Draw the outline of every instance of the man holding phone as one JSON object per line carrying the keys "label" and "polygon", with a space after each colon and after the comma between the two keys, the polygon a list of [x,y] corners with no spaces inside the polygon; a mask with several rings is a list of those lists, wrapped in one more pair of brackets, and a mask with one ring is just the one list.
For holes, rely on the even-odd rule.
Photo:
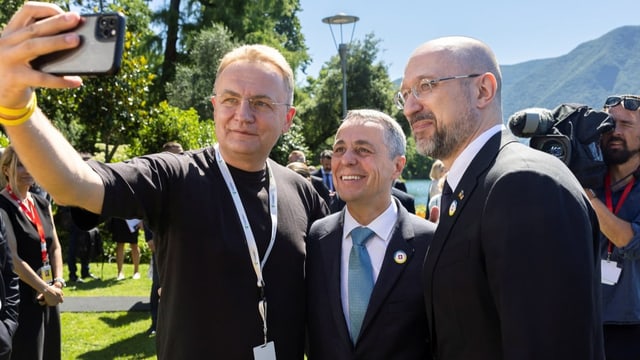
{"label": "man holding phone", "polygon": [[305,289],[304,278],[305,236],[313,221],[328,213],[328,207],[306,180],[267,158],[281,134],[289,129],[295,113],[292,103],[294,83],[292,69],[276,49],[259,45],[241,46],[225,55],[218,68],[212,100],[218,145],[175,155],[167,152],[135,158],[125,163],[104,164],[93,161],[85,163],[69,143],[36,106],[33,87],[70,88],[80,86],[83,80],[76,76],[59,77],[34,70],[28,62],[37,56],[77,46],[80,41],[76,33],[59,34],[76,27],[81,18],[76,13],[65,13],[53,4],[28,2],[13,17],[0,36],[0,119],[23,163],[42,186],[60,203],[86,209],[75,213],[76,222],[92,226],[102,217],[143,218],[153,232],[162,288],[162,305],[159,310],[157,336],[158,358],[275,359],[302,359],[304,344]]}

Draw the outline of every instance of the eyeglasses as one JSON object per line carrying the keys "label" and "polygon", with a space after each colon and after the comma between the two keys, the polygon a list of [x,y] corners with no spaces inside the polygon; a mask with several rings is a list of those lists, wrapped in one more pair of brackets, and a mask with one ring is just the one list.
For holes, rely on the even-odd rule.
{"label": "eyeglasses", "polygon": [[213,96],[217,100],[216,104],[226,111],[230,111],[235,110],[239,107],[243,100],[247,101],[252,112],[256,114],[263,114],[261,115],[272,114],[275,110],[275,106],[282,105],[289,106],[292,104],[286,103],[282,103],[276,102],[269,98],[270,97],[262,96],[249,98],[245,98],[237,96],[227,95],[217,96]]}
{"label": "eyeglasses", "polygon": [[480,76],[482,74],[471,74],[469,75],[451,76],[432,80],[427,78],[422,79],[415,85],[409,89],[401,89],[396,95],[394,99],[395,104],[399,109],[403,109],[409,95],[409,91],[418,100],[425,93],[433,90],[433,87],[439,83],[445,81],[459,79],[472,78]]}
{"label": "eyeglasses", "polygon": [[635,111],[640,108],[640,97],[635,96],[631,95],[625,95],[621,96],[609,96],[605,101],[604,108],[606,109],[617,106],[621,103],[625,110]]}

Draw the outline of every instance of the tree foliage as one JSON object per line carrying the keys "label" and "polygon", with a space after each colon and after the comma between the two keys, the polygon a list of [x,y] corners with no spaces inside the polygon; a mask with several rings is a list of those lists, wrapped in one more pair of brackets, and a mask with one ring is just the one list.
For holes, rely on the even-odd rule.
{"label": "tree foliage", "polygon": [[109,162],[120,145],[130,143],[136,136],[141,121],[149,115],[150,108],[147,102],[149,86],[154,76],[148,70],[145,56],[135,56],[135,49],[138,39],[127,31],[121,72],[117,76],[88,78],[84,80],[84,84],[81,88],[64,92],[48,89],[42,89],[40,94],[41,106],[59,128],[68,131],[67,136],[75,142],[76,149],[93,152],[97,151],[93,146],[99,142],[105,144],[105,161]]}
{"label": "tree foliage", "polygon": [[217,68],[223,55],[235,47],[236,43],[231,39],[232,35],[221,25],[215,25],[210,28],[204,29],[189,42],[189,62],[177,65],[175,80],[166,85],[167,98],[170,104],[182,109],[195,108],[202,120],[210,120],[212,116],[212,106],[210,100]]}
{"label": "tree foliage", "polygon": [[406,155],[407,161],[404,169],[402,175],[403,179],[428,179],[430,170],[432,165],[434,161],[432,158],[423,156],[417,153],[415,147],[415,139],[411,136],[407,138],[407,150]]}
{"label": "tree foliage", "polygon": [[182,110],[171,106],[166,102],[162,102],[157,107],[152,110],[150,115],[141,121],[138,136],[134,138],[127,152],[130,157],[151,153],[159,152],[163,144],[169,141],[176,141],[180,143],[185,150],[195,149],[212,145],[215,141],[215,133],[214,126],[212,121],[200,121],[197,111],[192,108],[188,110]]}
{"label": "tree foliage", "polygon": [[217,23],[227,28],[232,35],[234,40],[240,43],[258,43],[270,45],[281,50],[294,69],[307,66],[309,60],[297,13],[300,9],[299,0],[255,0],[251,1],[225,0],[171,0],[168,7],[160,10],[156,14],[156,19],[165,28],[165,53],[162,68],[157,87],[161,88],[162,96],[166,90],[163,85],[174,80],[176,65],[189,61],[188,52],[186,46],[203,28],[208,28]]}
{"label": "tree foliage", "polygon": [[[124,51],[120,73],[116,76],[85,78],[81,88],[63,91],[52,89],[41,89],[39,95],[40,105],[43,110],[79,151],[97,152],[96,143],[102,143],[105,147],[105,161],[109,162],[117,151],[119,146],[130,143],[136,136],[141,120],[149,116],[150,108],[148,101],[149,87],[155,75],[150,72],[145,54],[141,47],[142,40],[149,34],[150,12],[142,0],[123,0],[118,4],[111,4],[108,10],[124,12],[127,17],[127,31],[125,37]],[[76,5],[83,6],[80,12],[90,12],[97,9],[95,0],[84,2],[76,1]]]}
{"label": "tree foliage", "polygon": [[281,50],[294,69],[307,64],[309,60],[297,13],[301,10],[299,0],[257,0],[249,1],[227,0],[202,0],[201,2],[204,7],[200,24],[223,23],[240,42],[250,44],[257,43],[269,45]]}
{"label": "tree foliage", "polygon": [[24,1],[22,0],[3,0],[2,2],[0,14],[0,28],[4,28],[4,27],[9,21],[14,13],[23,5]]}
{"label": "tree foliage", "polygon": [[[314,152],[318,152],[332,144],[335,133],[342,119],[342,75],[339,56],[335,55],[322,67],[318,79],[307,77],[308,85],[302,90],[310,95],[301,101],[299,108],[303,131],[309,148]],[[390,114],[394,114],[393,105],[394,86],[389,78],[386,65],[382,62],[376,62],[380,40],[374,38],[373,34],[368,34],[363,41],[355,41],[351,43],[347,58],[347,103],[349,109],[371,108]]]}

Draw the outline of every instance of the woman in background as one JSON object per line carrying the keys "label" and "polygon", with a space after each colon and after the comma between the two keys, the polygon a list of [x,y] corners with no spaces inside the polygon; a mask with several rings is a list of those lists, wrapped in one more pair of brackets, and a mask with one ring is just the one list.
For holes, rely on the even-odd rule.
{"label": "woman in background", "polygon": [[432,165],[429,176],[431,180],[429,191],[429,198],[427,202],[428,203],[437,195],[441,193],[442,189],[438,184],[439,180],[444,177],[447,171],[445,168],[444,163],[440,160],[436,159]]}
{"label": "woman in background", "polygon": [[65,284],[62,274],[62,261],[61,248],[56,232],[52,216],[50,203],[44,198],[29,191],[30,187],[34,184],[34,179],[22,165],[13,148],[9,145],[0,158],[0,164],[2,171],[2,191],[0,191],[0,213],[6,225],[8,242],[11,249],[14,268],[20,279],[20,298],[18,328],[13,339],[12,359],[36,360],[61,358],[61,331],[58,304],[63,301],[63,288]]}

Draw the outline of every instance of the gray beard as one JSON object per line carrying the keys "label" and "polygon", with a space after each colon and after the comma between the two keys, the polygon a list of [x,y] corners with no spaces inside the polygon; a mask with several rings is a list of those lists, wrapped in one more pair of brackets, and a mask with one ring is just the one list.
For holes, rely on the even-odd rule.
{"label": "gray beard", "polygon": [[476,125],[471,113],[467,110],[450,127],[440,126],[436,126],[436,131],[431,139],[425,138],[416,141],[416,151],[423,156],[428,156],[434,159],[447,159],[456,151],[459,146],[469,138],[475,129]]}

